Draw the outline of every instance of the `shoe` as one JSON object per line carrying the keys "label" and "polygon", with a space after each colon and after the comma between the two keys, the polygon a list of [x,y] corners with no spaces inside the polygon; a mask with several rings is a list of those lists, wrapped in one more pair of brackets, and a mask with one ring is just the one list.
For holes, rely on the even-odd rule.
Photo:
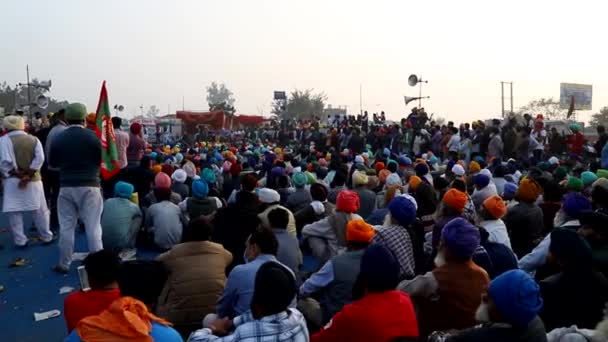
{"label": "shoe", "polygon": [[58,238],[58,236],[57,235],[53,235],[53,237],[48,241],[42,241],[43,243],[43,245],[49,245],[55,242]]}
{"label": "shoe", "polygon": [[69,268],[66,268],[62,266],[58,265],[57,265],[52,268],[52,269],[54,272],[62,274],[68,274],[69,272]]}

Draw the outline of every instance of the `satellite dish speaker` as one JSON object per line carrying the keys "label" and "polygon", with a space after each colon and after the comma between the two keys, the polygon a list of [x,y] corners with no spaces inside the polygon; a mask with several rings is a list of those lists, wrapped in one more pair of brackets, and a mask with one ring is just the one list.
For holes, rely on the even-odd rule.
{"label": "satellite dish speaker", "polygon": [[413,87],[417,85],[419,81],[417,76],[413,74],[408,77],[408,84]]}
{"label": "satellite dish speaker", "polygon": [[39,95],[36,100],[36,106],[42,109],[46,109],[48,107],[49,101],[47,97],[43,95]]}

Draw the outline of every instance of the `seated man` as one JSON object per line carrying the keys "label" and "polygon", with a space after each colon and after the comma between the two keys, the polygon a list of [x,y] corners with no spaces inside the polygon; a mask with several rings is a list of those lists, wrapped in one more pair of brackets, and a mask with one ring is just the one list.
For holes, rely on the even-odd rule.
{"label": "seated man", "polygon": [[[301,299],[298,303],[298,309],[303,312],[307,320],[310,333],[316,332],[330,320],[346,304],[352,303],[352,288],[359,273],[362,256],[374,237],[375,232],[373,227],[362,220],[353,220],[348,223],[346,232],[347,248],[346,252],[331,259],[317,272],[304,282],[299,291]],[[321,299],[320,303],[308,297],[316,293],[320,293]]]}
{"label": "seated man", "polygon": [[87,273],[90,290],[74,292],[67,296],[64,302],[64,315],[66,320],[68,332],[72,331],[80,320],[86,317],[96,315],[108,308],[113,301],[120,297],[120,293],[117,282],[118,270],[120,263],[118,256],[108,250],[101,250],[97,252],[89,254],[84,260],[84,266]]}
{"label": "seated man", "polygon": [[298,274],[299,269],[303,262],[298,240],[291,234],[287,231],[287,227],[289,220],[289,215],[287,209],[277,208],[270,211],[267,216],[269,223],[269,225],[276,237],[278,244],[277,257],[278,261],[290,268],[294,274]]}
{"label": "seated man", "polygon": [[161,263],[153,261],[131,261],[123,263],[119,269],[118,284],[122,297],[114,301],[108,309],[95,316],[91,316],[81,320],[74,331],[66,338],[64,342],[99,341],[129,341],[170,342],[183,342],[182,338],[177,331],[170,327],[170,323],[156,316],[152,313],[158,297],[166,280],[166,273]]}
{"label": "seated man", "polygon": [[541,309],[543,302],[540,296],[540,290],[538,284],[526,272],[519,270],[510,270],[499,276],[490,283],[487,293],[482,296],[482,302],[476,313],[476,320],[483,325],[464,330],[452,336],[447,337],[446,342],[483,342],[487,341],[498,342],[524,341],[531,342],[546,342],[547,338],[542,320],[537,316]]}
{"label": "seated man", "polygon": [[[206,327],[193,333],[187,341],[191,342],[220,341],[232,342],[243,341],[278,341],[309,342],[309,336],[306,326],[306,322],[302,314],[295,309],[290,309],[289,306],[296,294],[296,285],[294,276],[284,265],[270,261],[260,266],[255,277],[254,291],[251,301],[250,310],[232,320],[228,318],[214,320]],[[226,335],[234,328],[231,334],[222,338],[216,336]]]}
{"label": "seated man", "polygon": [[147,211],[145,219],[145,225],[146,231],[152,235],[155,246],[163,250],[168,250],[176,244],[180,243],[182,238],[183,223],[185,219],[179,207],[170,201],[171,192],[169,188],[155,188],[154,193],[158,202],[152,205]]}
{"label": "seated man", "polygon": [[142,214],[140,208],[134,203],[130,201],[134,188],[131,184],[124,182],[117,182],[114,188],[114,198],[110,198],[105,201],[101,218],[102,238],[104,248],[118,253],[125,249],[130,249],[135,248],[137,234],[142,224]]}
{"label": "seated man", "polygon": [[408,295],[395,289],[399,281],[399,265],[392,253],[382,246],[373,244],[365,252],[361,260],[360,272],[353,288],[354,303],[345,305],[332,319],[324,329],[312,336],[311,342],[327,342],[408,341],[417,341],[419,333],[413,305]]}
{"label": "seated man", "polygon": [[272,261],[277,261],[276,257],[277,253],[278,245],[276,238],[273,232],[266,228],[259,227],[251,234],[246,243],[245,258],[247,263],[242,265],[236,266],[230,273],[223,293],[217,304],[217,313],[219,317],[226,317],[233,318],[246,312],[250,307],[254,289],[256,273],[261,266],[267,262]]}
{"label": "seated man", "polygon": [[442,230],[438,253],[435,259],[436,268],[432,271],[418,276],[412,280],[406,280],[400,283],[398,288],[411,296],[418,309],[418,317],[420,325],[420,334],[424,337],[435,331],[446,331],[452,329],[463,329],[475,325],[475,313],[481,301],[481,296],[487,289],[489,282],[488,274],[471,260],[480,243],[480,231],[463,218],[455,218],[448,222]]}

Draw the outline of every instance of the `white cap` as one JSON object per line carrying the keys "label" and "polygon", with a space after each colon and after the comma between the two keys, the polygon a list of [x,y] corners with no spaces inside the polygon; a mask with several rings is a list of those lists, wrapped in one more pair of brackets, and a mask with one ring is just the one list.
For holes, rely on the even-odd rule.
{"label": "white cap", "polygon": [[549,164],[554,165],[560,164],[559,163],[559,159],[557,157],[553,156],[548,160]]}
{"label": "white cap", "polygon": [[185,171],[181,169],[178,169],[174,171],[171,177],[173,181],[177,182],[178,183],[183,183],[186,181],[187,177],[187,175]]}
{"label": "white cap", "polygon": [[492,179],[493,177],[493,176],[491,172],[491,171],[486,168],[482,169],[479,173],[480,174],[486,175],[488,178]]}
{"label": "white cap", "polygon": [[465,172],[464,168],[459,164],[455,164],[452,168],[452,170],[451,170],[455,175],[460,177],[463,176],[464,176]]}
{"label": "white cap", "polygon": [[364,160],[362,156],[358,155],[355,158],[354,162],[357,163],[361,164],[364,163]]}
{"label": "white cap", "polygon": [[280,202],[280,196],[278,192],[272,189],[266,188],[261,188],[258,192],[257,194],[260,201],[261,202],[266,204]]}

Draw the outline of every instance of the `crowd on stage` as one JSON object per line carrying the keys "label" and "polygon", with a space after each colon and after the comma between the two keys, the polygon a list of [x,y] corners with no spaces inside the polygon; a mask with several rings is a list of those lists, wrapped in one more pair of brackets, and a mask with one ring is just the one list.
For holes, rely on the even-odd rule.
{"label": "crowd on stage", "polygon": [[[30,213],[43,244],[58,243],[57,265],[52,270],[62,274],[76,271],[72,265],[75,233],[83,229],[89,252],[83,263],[90,287],[66,296],[63,313],[67,327],[66,341],[297,341],[450,341],[505,341],[552,342],[608,340],[608,316],[604,316],[608,293],[608,138],[603,126],[597,127],[597,138],[588,142],[581,127],[573,122],[565,132],[546,126],[542,115],[470,123],[438,125],[421,108],[395,124],[384,121],[384,115],[350,117],[322,123],[318,120],[282,121],[268,127],[225,134],[220,138],[203,129],[179,145],[149,145],[138,122],[123,131],[121,118],[112,118],[120,172],[106,178],[99,176],[103,148],[84,105],[73,102],[28,133],[22,115],[5,116],[0,144],[3,202],[16,248],[33,248],[24,232],[23,214]],[[158,252],[155,260],[122,260],[139,249]]]}

